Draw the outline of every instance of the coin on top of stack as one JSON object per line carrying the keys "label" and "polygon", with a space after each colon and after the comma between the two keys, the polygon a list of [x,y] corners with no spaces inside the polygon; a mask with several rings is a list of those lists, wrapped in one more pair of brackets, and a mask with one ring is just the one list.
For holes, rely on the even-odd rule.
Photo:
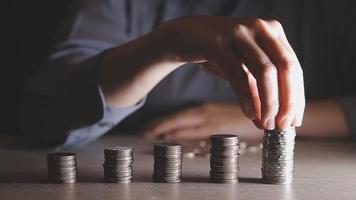
{"label": "coin on top of stack", "polygon": [[262,179],[265,183],[276,184],[290,184],[293,179],[294,150],[296,132],[294,127],[291,127],[284,130],[277,129],[273,130],[265,130],[263,141],[262,158]]}
{"label": "coin on top of stack", "polygon": [[210,181],[217,183],[234,183],[238,182],[239,162],[239,140],[237,135],[229,134],[218,134],[216,135],[211,135],[210,138],[211,143],[210,158]]}
{"label": "coin on top of stack", "polygon": [[48,177],[49,182],[56,183],[75,183],[77,180],[77,167],[76,154],[72,153],[60,152],[56,152],[58,153],[51,153],[47,155]]}
{"label": "coin on top of stack", "polygon": [[133,171],[132,167],[133,161],[133,149],[132,147],[128,147],[116,146],[118,147],[114,147],[106,148],[104,151],[105,160],[103,164],[104,172],[104,182],[111,183],[127,183],[131,182],[133,175]]}
{"label": "coin on top of stack", "polygon": [[176,183],[181,181],[182,169],[182,145],[175,143],[162,143],[158,144],[154,144],[153,146],[154,154],[154,171],[152,177],[154,182]]}

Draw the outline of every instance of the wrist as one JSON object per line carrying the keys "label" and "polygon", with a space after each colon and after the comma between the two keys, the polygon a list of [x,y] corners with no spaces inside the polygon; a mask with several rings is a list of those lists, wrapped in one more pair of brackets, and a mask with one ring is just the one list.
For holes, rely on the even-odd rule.
{"label": "wrist", "polygon": [[150,45],[153,46],[156,52],[155,52],[157,56],[157,60],[164,62],[175,64],[179,66],[183,65],[187,63],[182,57],[180,54],[176,44],[177,40],[175,37],[177,35],[177,31],[173,28],[170,22],[165,22],[160,25],[152,32],[148,35],[147,35]]}
{"label": "wrist", "polygon": [[164,33],[159,31],[155,31],[122,45],[115,47],[104,52],[101,64],[101,73],[100,84],[102,87],[104,95],[110,104],[121,106],[128,106],[133,105],[143,98],[154,86],[166,76],[184,63],[176,60],[175,56],[171,52]]}

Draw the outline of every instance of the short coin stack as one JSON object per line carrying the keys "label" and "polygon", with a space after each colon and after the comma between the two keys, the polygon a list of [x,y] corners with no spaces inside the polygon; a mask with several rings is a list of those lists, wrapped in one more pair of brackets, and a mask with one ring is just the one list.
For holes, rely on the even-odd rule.
{"label": "short coin stack", "polygon": [[210,181],[217,183],[234,183],[238,182],[239,162],[239,140],[237,135],[229,134],[220,134],[218,135],[211,135],[210,138],[211,143],[210,158]]}
{"label": "short coin stack", "polygon": [[267,183],[276,184],[290,184],[293,179],[294,148],[296,132],[294,126],[285,130],[281,130],[277,129],[273,130],[265,130],[263,141],[262,160],[262,180]]}
{"label": "short coin stack", "polygon": [[181,181],[182,167],[182,147],[180,144],[174,143],[163,143],[159,144],[155,144],[154,147],[154,171],[152,177],[154,182],[176,183]]}
{"label": "short coin stack", "polygon": [[75,183],[77,180],[77,169],[76,154],[72,153],[61,153],[57,152],[59,153],[51,153],[47,155],[48,175],[48,181],[54,183]]}
{"label": "short coin stack", "polygon": [[106,148],[104,151],[105,160],[103,165],[104,171],[104,182],[111,183],[130,183],[133,176],[132,162],[133,164],[133,148],[131,147],[113,147],[111,148]]}

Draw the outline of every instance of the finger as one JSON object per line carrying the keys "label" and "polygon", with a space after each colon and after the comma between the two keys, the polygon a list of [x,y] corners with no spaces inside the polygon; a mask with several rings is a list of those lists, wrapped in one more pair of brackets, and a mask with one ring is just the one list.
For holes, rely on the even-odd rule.
{"label": "finger", "polygon": [[235,28],[234,32],[233,41],[236,52],[242,57],[243,61],[254,76],[257,80],[257,85],[261,107],[261,126],[265,128],[270,130],[275,128],[275,116],[277,115],[279,108],[278,83],[278,79],[277,70],[274,64],[270,59],[266,53],[261,49],[252,36],[251,32],[244,27],[240,25]]}
{"label": "finger", "polygon": [[196,108],[192,108],[182,111],[181,111],[170,116],[159,119],[153,122],[147,127],[145,131],[145,135],[149,137],[158,137],[174,130],[203,123],[205,119],[202,114],[200,114],[199,110]]}
{"label": "finger", "polygon": [[275,24],[272,26],[268,26],[267,22],[261,21],[261,27],[259,32],[256,36],[256,39],[264,50],[275,64],[278,70],[279,97],[280,99],[280,108],[276,119],[278,124],[279,128],[284,129],[292,125],[293,125],[294,120],[296,125],[300,121],[296,119],[300,117],[300,110],[298,113],[297,110],[301,109],[301,107],[304,101],[304,95],[303,81],[302,83],[303,78],[302,71],[299,63],[293,51],[286,43],[285,39],[282,40],[280,35],[283,34],[284,36],[283,28],[277,28],[273,28],[277,23],[281,26],[278,22],[274,21]]}
{"label": "finger", "polygon": [[[298,86],[297,84],[298,89],[296,91],[296,95],[298,99],[296,107],[296,114],[294,119],[292,123],[293,126],[297,126],[297,127],[302,125],[302,123],[305,107],[305,97],[304,84],[303,75],[300,75],[297,77],[298,81],[297,79]],[[277,31],[278,38],[279,40],[282,44],[289,52],[297,62],[299,68],[301,69],[297,56],[293,49],[289,43],[283,28],[280,23],[276,22],[275,20],[271,20],[267,22]]]}
{"label": "finger", "polygon": [[[249,89],[252,99],[256,117],[257,118],[253,119],[256,122],[260,122],[261,120],[261,105],[258,91],[257,82],[255,78],[246,66],[246,65],[243,64],[242,66],[248,78],[248,81]],[[259,124],[258,128],[261,127]]]}
{"label": "finger", "polygon": [[258,111],[254,110],[259,108],[259,106],[255,105],[255,101],[259,103],[259,99],[255,99],[257,96],[255,91],[250,91],[250,82],[253,82],[253,80],[249,80],[248,76],[244,70],[241,62],[236,56],[231,49],[225,48],[221,48],[217,57],[216,56],[216,61],[217,65],[221,68],[225,76],[229,82],[231,86],[239,98],[241,107],[244,114],[250,119],[256,119]]}

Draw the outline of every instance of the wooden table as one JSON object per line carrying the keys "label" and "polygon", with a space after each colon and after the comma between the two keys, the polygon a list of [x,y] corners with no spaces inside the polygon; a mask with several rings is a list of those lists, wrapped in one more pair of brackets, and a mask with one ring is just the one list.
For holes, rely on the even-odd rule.
{"label": "wooden table", "polygon": [[[153,168],[153,158],[151,154],[151,145],[146,142],[134,137],[108,136],[82,149],[74,151],[78,153],[79,183],[73,184],[51,184],[46,182],[47,175],[46,170],[46,151],[32,150],[21,148],[5,148],[4,145],[0,146],[0,200],[30,199],[41,200],[52,200],[61,199],[69,200],[82,199],[87,200],[94,199],[107,200],[111,199],[120,200],[149,199],[153,200],[166,199],[172,200],[179,199],[187,200],[192,199],[206,200],[213,199],[261,199],[265,200],[292,199],[323,199],[356,199],[356,143],[341,141],[331,142],[297,141],[295,161],[295,176],[293,184],[288,186],[263,184],[260,180],[261,153],[250,153],[242,155],[240,159],[240,184],[216,184],[208,182],[209,162],[208,157],[197,157],[193,159],[183,159],[183,182],[178,184],[156,183],[151,182],[151,176]],[[129,145],[134,147],[134,181],[129,184],[114,184],[102,183],[103,172],[102,168],[104,147],[113,145]],[[9,143],[0,138],[0,143]]]}

